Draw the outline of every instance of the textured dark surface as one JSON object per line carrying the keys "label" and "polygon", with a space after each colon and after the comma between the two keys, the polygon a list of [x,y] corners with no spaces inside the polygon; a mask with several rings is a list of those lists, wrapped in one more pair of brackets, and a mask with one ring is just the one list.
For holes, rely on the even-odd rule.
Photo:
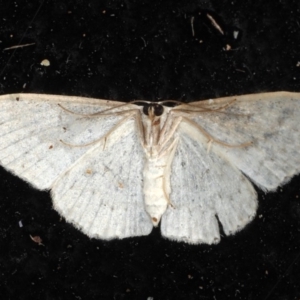
{"label": "textured dark surface", "polygon": [[[121,100],[144,99],[150,100],[169,99],[188,101],[232,95],[284,90],[300,92],[300,6],[298,0],[273,1],[95,1],[7,1],[1,0],[0,47],[0,93],[28,92],[72,95]],[[0,296],[4,299],[148,299],[241,299],[263,300],[268,299],[300,299],[300,221],[299,176],[275,193],[267,194],[259,193],[259,207],[257,216],[251,224],[234,236],[222,238],[221,244],[192,246],[162,239],[157,228],[150,236],[109,242],[91,240],[68,224],[53,210],[49,193],[38,191],[0,168]],[[206,13],[214,18],[224,31],[224,36],[212,25]],[[2,49],[27,42],[36,44],[14,50]],[[37,245],[29,236],[41,236],[43,245]],[[45,58],[52,64],[48,68],[39,64]],[[192,36],[191,17],[194,17],[195,37]],[[235,30],[240,32],[237,41],[231,36]],[[226,45],[230,45],[232,50],[226,51]],[[19,227],[18,221],[22,221],[23,227]]]}

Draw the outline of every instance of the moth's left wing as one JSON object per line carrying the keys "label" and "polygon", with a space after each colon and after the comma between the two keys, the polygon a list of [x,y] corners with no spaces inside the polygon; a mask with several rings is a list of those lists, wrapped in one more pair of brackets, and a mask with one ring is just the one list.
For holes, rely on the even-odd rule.
{"label": "moth's left wing", "polygon": [[[132,104],[124,107],[121,102],[116,102],[79,97],[39,94],[11,94],[0,96],[0,165],[34,186],[41,190],[50,189],[57,177],[74,163],[92,147],[93,143],[101,139],[121,121],[127,115],[117,114],[112,114],[135,108]],[[105,115],[104,111],[113,113]],[[98,113],[98,116],[91,116]]]}
{"label": "moth's left wing", "polygon": [[51,192],[55,209],[70,222],[90,237],[105,239],[122,238],[135,236],[148,235],[153,228],[149,215],[145,212],[143,192],[143,178],[144,154],[134,120],[129,120],[113,131],[109,136],[107,140],[97,144],[78,160],[72,167],[59,177],[52,187]]}
{"label": "moth's left wing", "polygon": [[34,94],[18,94],[0,96],[0,164],[8,170],[25,180],[40,190],[51,190],[54,206],[66,219],[91,237],[96,237],[105,239],[120,238],[149,234],[152,228],[151,221],[144,208],[142,184],[143,184],[143,173],[144,155],[136,122],[133,112],[138,110],[136,106],[119,102],[78,97]]}

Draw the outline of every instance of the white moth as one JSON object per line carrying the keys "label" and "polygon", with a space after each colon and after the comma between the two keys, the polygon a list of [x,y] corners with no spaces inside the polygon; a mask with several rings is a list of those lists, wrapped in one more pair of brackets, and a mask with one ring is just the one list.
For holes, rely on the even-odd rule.
{"label": "white moth", "polygon": [[35,94],[20,94],[4,95],[0,97],[0,163],[5,168],[41,190],[51,190],[54,208],[68,221],[91,237],[109,240],[149,234],[153,227],[161,223],[161,234],[168,239],[196,244],[219,242],[220,238],[218,219],[227,235],[237,232],[254,218],[257,208],[257,195],[251,181],[264,191],[274,191],[279,186],[284,184],[300,171],[300,156],[299,152],[300,136],[300,94],[283,92],[278,92],[225,98],[181,104],[176,101],[164,101],[153,104],[146,101],[135,101],[129,104],[104,100],[75,97]]}

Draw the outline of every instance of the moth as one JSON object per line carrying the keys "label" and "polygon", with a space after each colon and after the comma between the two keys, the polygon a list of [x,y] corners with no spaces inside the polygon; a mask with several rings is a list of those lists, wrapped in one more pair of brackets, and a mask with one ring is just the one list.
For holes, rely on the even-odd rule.
{"label": "moth", "polygon": [[0,96],[0,165],[39,190],[50,190],[54,208],[69,222],[90,237],[106,240],[148,235],[153,227],[160,226],[162,236],[169,239],[194,244],[211,244],[220,242],[219,221],[226,235],[233,234],[247,225],[255,216],[258,204],[257,197],[253,184],[265,191],[275,191],[277,187],[286,183],[300,171],[300,127],[299,123],[300,107],[300,93],[275,92],[197,101],[186,104],[171,100],[154,103],[146,101],[134,101],[127,103],[78,97],[40,94],[13,94]]}

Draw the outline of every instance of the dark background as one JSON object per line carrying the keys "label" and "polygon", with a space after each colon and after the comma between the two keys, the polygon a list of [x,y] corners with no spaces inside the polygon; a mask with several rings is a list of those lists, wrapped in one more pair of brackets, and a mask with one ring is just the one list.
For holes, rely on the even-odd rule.
{"label": "dark background", "polygon": [[[46,93],[83,96],[116,100],[144,99],[148,100],[171,99],[190,101],[224,96],[285,90],[300,92],[300,5],[298,0],[287,0],[173,1],[121,1],[83,1],[79,0],[61,1],[10,1],[0,0],[0,94],[20,92]],[[0,168],[0,298],[5,299],[150,299],[253,299],[257,300],[276,299],[300,299],[300,224],[299,175],[275,193],[265,194],[259,191],[259,206],[257,218],[236,236],[224,237],[218,245],[202,245],[194,246],[162,239],[158,228],[150,236],[110,241],[92,240],[68,224],[53,210],[49,193],[38,191]],[[224,31],[224,36],[215,28],[207,17],[207,13],[213,17]],[[29,43],[34,45],[17,49],[3,50],[8,47]],[[41,236],[43,245],[37,245],[29,236]],[[42,59],[50,60],[50,67],[41,66]],[[191,20],[193,16],[195,36],[192,35]],[[238,39],[233,38],[233,31],[239,31]],[[23,227],[18,226],[21,219]]]}

